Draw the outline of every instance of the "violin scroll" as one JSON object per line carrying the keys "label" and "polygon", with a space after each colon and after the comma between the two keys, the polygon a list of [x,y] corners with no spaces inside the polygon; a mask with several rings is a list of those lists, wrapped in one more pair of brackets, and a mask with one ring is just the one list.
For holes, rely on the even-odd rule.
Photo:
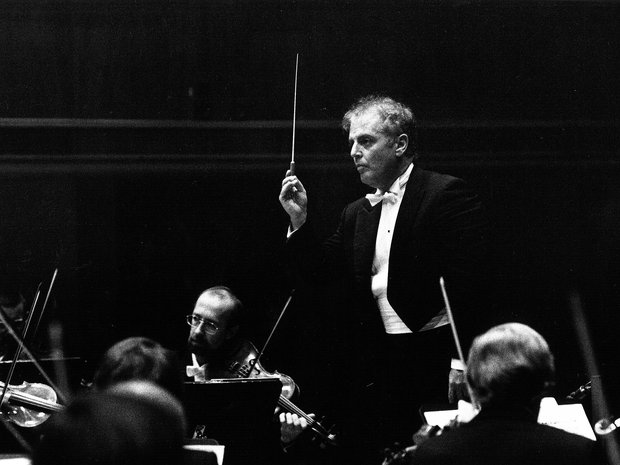
{"label": "violin scroll", "polygon": [[290,376],[275,371],[272,373],[267,371],[260,363],[258,359],[258,352],[254,345],[249,341],[244,341],[241,347],[227,364],[228,376],[222,377],[247,378],[258,378],[262,377],[279,378],[282,384],[282,395],[289,399],[298,391],[298,387]]}

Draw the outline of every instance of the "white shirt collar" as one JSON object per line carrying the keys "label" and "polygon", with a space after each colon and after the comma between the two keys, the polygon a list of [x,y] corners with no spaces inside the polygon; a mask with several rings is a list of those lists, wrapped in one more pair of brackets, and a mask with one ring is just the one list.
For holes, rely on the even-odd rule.
{"label": "white shirt collar", "polygon": [[413,168],[413,163],[411,163],[403,174],[399,176],[388,190],[390,192],[396,194],[400,194],[404,190],[404,186],[406,185],[408,181]]}
{"label": "white shirt collar", "polygon": [[[376,190],[374,194],[367,194],[366,197],[373,207],[375,205],[381,201],[386,192],[394,194],[392,197],[397,196],[395,197],[401,196],[409,179],[411,173],[414,166],[412,162],[405,171],[405,172],[398,177],[390,187],[387,191],[383,191],[379,189]],[[394,203],[397,200],[393,200]]]}

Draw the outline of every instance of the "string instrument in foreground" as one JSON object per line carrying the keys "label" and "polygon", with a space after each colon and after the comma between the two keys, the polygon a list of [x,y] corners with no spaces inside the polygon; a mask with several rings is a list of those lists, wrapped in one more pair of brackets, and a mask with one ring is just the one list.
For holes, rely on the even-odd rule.
{"label": "string instrument in foreground", "polygon": [[[57,403],[57,394],[50,386],[40,383],[34,383],[24,382],[19,385],[8,385],[0,409],[2,418],[22,427],[35,427],[46,421],[52,413],[62,410],[64,406]],[[0,381],[0,388],[4,388],[5,384]]]}
{"label": "string instrument in foreground", "polygon": [[260,363],[258,350],[250,341],[244,340],[234,354],[232,354],[224,364],[224,370],[211,374],[213,378],[278,378],[282,384],[282,390],[278,400],[278,406],[285,411],[296,414],[307,421],[308,426],[312,432],[324,445],[333,446],[337,445],[336,437],[318,421],[306,413],[291,401],[292,396],[298,391],[297,386],[291,377],[276,371],[272,372],[267,371]]}
{"label": "string instrument in foreground", "polygon": [[[292,300],[295,291],[292,290],[281,311],[268,337],[260,352],[256,348],[250,341],[244,340],[236,351],[230,356],[224,364],[226,368],[221,378],[255,378],[264,377],[279,378],[283,386],[278,401],[278,406],[285,411],[296,414],[301,418],[305,419],[315,438],[318,438],[323,446],[333,446],[337,445],[336,437],[318,421],[306,413],[292,402],[291,398],[298,389],[291,377],[277,372],[269,373],[260,363],[260,358],[265,351],[279,324]],[[211,378],[216,377],[211,374]]]}

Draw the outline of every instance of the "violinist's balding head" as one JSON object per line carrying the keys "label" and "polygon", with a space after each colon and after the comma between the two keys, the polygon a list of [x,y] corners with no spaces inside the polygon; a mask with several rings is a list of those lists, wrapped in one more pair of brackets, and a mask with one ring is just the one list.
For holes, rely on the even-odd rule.
{"label": "violinist's balding head", "polygon": [[205,290],[196,301],[192,314],[187,316],[187,320],[190,327],[190,331],[188,339],[188,349],[200,359],[201,363],[205,363],[210,356],[222,348],[226,343],[237,335],[243,312],[243,306],[240,300],[234,295],[230,289],[224,286],[217,286]]}
{"label": "violinist's balding head", "polygon": [[553,381],[555,372],[553,356],[545,339],[531,327],[518,323],[507,323],[492,328],[485,333],[475,338],[470,350],[467,365],[467,381],[473,398],[482,406],[497,406],[514,405],[523,406],[536,405]]}

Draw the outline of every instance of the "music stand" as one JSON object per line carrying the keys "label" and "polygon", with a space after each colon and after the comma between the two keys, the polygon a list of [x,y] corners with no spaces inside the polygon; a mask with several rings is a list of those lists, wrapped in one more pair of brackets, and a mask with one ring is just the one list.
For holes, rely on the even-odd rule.
{"label": "music stand", "polygon": [[[69,387],[73,392],[77,392],[81,390],[81,384],[84,368],[84,361],[79,357],[53,358],[52,357],[37,359],[39,364],[53,381],[57,383],[56,372],[59,363],[63,363],[69,378]],[[12,385],[18,385],[23,382],[48,384],[32,361],[25,359],[17,361],[14,373],[10,383]],[[8,373],[12,361],[8,360],[0,361],[0,380],[4,381]]]}
{"label": "music stand", "polygon": [[279,425],[274,418],[274,413],[282,388],[279,378],[250,378],[248,379],[232,379],[212,380],[207,383],[185,383],[183,401],[188,421],[190,438],[198,425],[204,425],[204,436],[216,440],[225,447],[225,464],[272,463],[279,450]]}

